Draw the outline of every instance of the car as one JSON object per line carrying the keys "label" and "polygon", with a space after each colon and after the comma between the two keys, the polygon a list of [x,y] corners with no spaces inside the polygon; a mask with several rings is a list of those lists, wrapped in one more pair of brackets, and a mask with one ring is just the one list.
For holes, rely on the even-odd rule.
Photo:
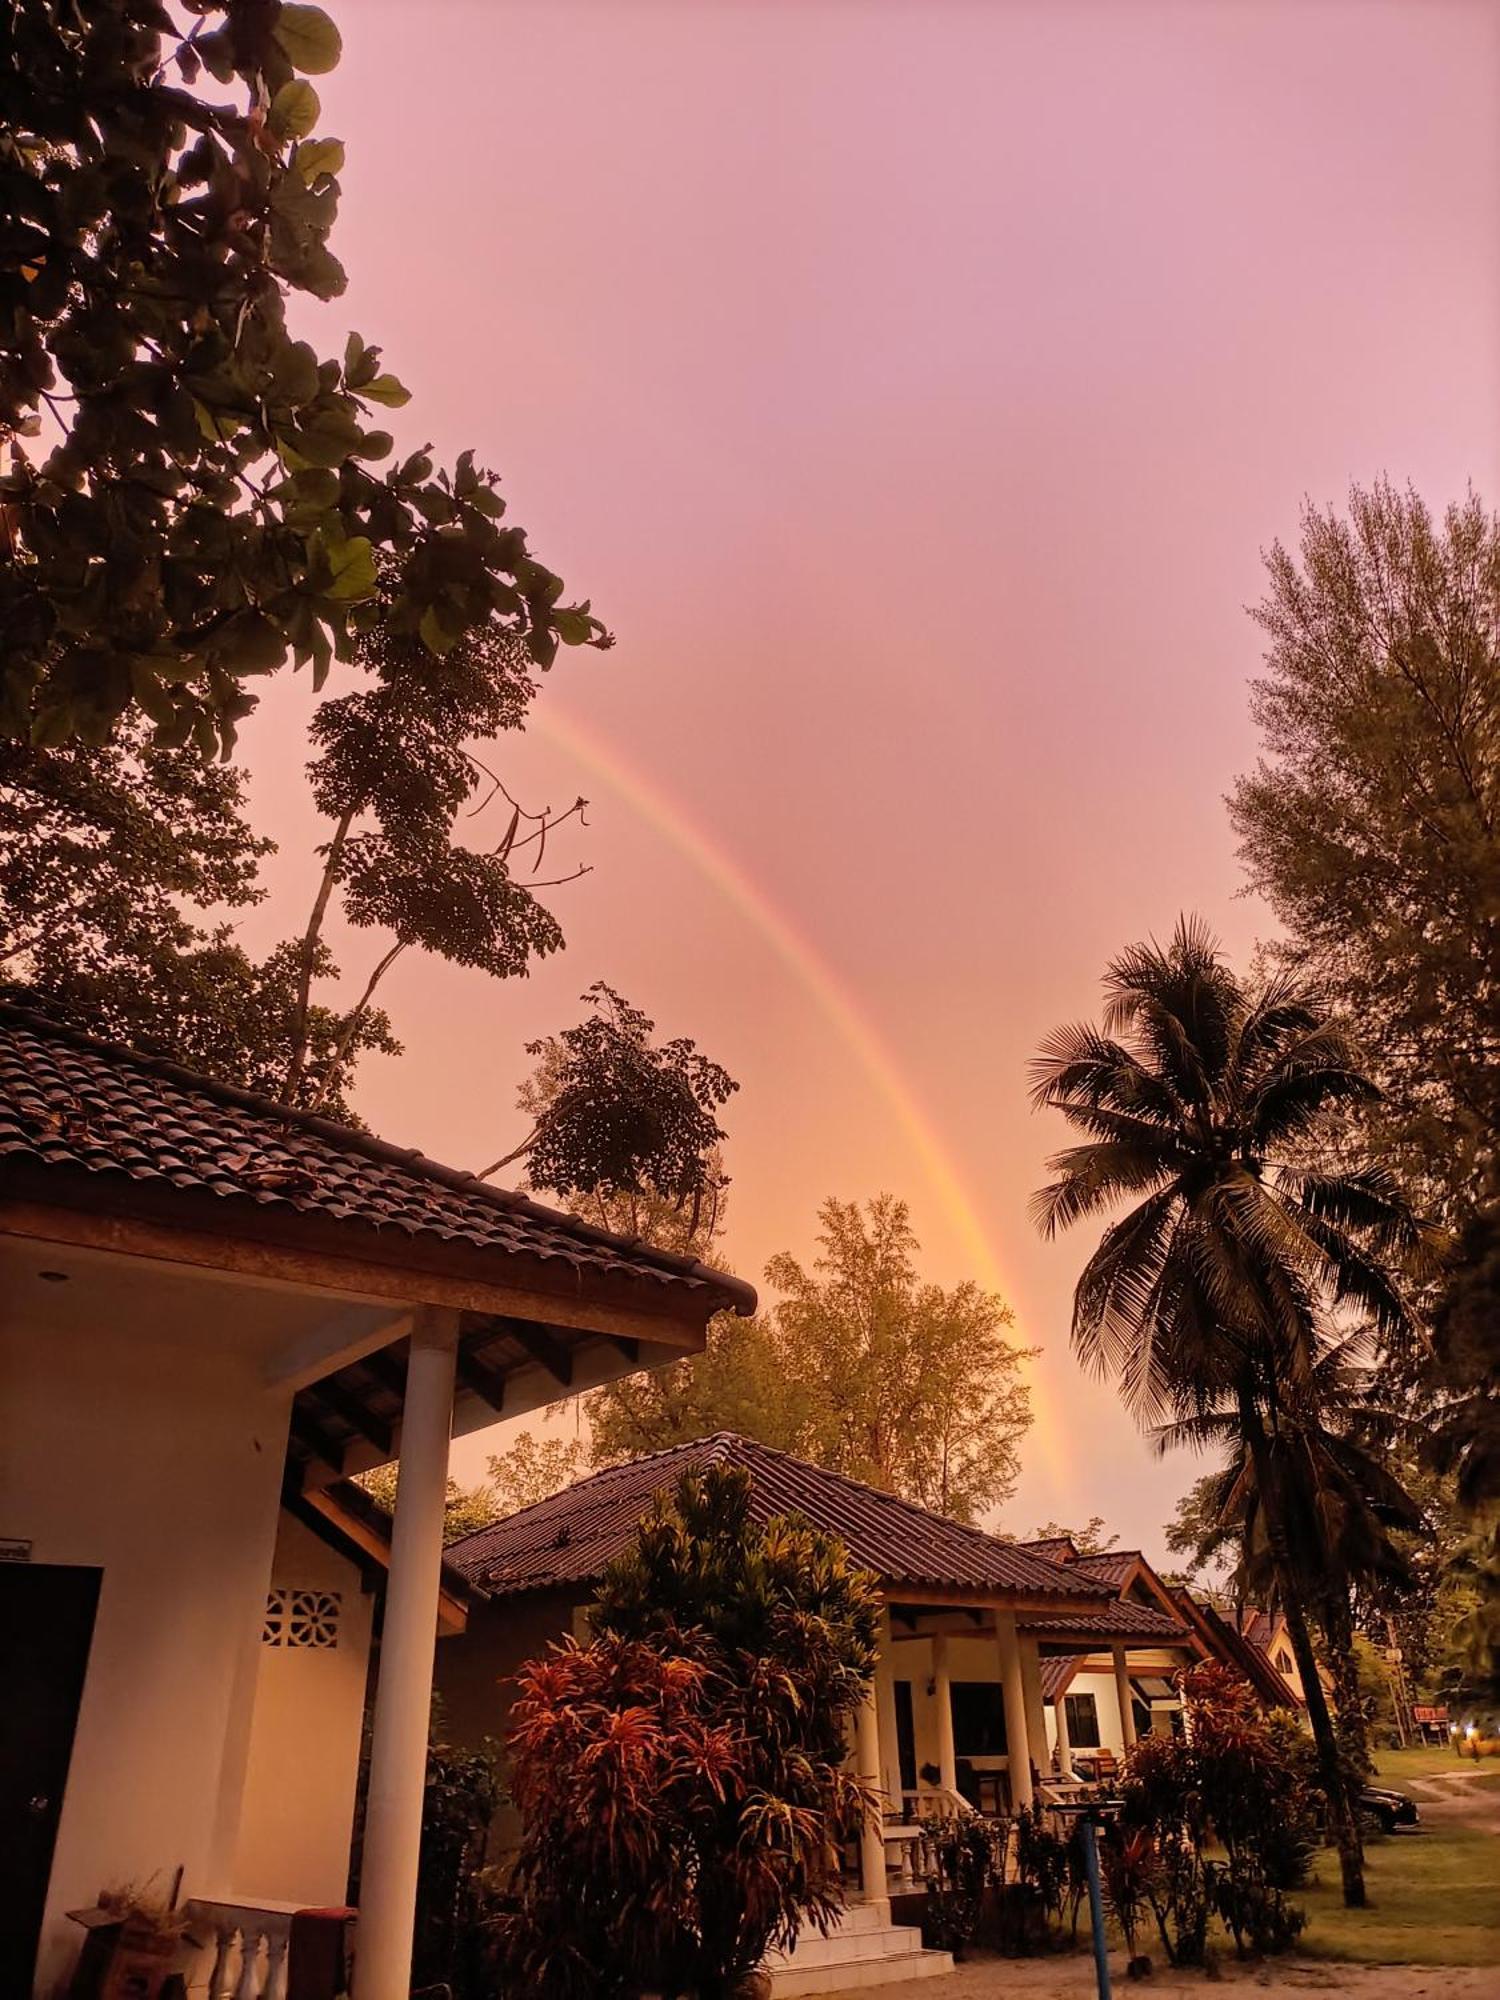
{"label": "car", "polygon": [[1408,1794],[1389,1787],[1367,1784],[1360,1788],[1357,1805],[1361,1823],[1390,1835],[1399,1827],[1415,1827],[1419,1822],[1419,1811],[1416,1803]]}

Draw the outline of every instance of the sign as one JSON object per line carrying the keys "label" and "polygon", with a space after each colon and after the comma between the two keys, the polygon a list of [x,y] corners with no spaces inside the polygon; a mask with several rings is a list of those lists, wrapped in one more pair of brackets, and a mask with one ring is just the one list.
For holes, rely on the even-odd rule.
{"label": "sign", "polygon": [[7,1538],[0,1538],[0,1562],[26,1563],[31,1560],[33,1543],[29,1539]]}
{"label": "sign", "polygon": [[1433,1706],[1413,1705],[1412,1714],[1414,1722],[1421,1724],[1447,1724],[1449,1717],[1448,1706],[1446,1704]]}

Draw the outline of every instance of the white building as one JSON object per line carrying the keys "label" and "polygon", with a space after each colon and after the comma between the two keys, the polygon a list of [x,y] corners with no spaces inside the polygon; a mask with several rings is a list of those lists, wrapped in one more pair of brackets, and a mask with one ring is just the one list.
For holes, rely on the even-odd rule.
{"label": "white building", "polygon": [[406,2000],[432,1665],[440,1614],[451,1627],[463,1608],[442,1582],[441,1535],[449,1437],[698,1347],[713,1311],[754,1309],[749,1287],[688,1260],[655,1253],[362,1135],[0,1007],[0,1554],[0,1688],[6,1726],[0,1789],[8,1868],[0,1938],[0,1993],[54,1995],[64,1986],[82,1934],[66,1914],[127,1883],[193,1900],[228,1955],[218,1972],[238,1980],[242,1933],[256,1957],[239,1995],[280,1988],[290,1909],[345,1901],[372,1616],[359,1525],[324,1498],[331,1482],[401,1454],[401,1483],[388,1555],[360,1894],[355,2000]]}

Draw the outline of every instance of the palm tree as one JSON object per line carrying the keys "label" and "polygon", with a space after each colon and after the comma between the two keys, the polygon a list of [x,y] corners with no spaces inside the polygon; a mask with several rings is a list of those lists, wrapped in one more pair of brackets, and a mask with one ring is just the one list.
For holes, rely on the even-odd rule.
{"label": "palm tree", "polygon": [[1076,1285],[1071,1338],[1085,1366],[1117,1380],[1128,1408],[1147,1426],[1233,1411],[1261,1496],[1266,1544],[1302,1681],[1340,1854],[1345,1904],[1364,1903],[1363,1856],[1307,1624],[1304,1577],[1292,1553],[1275,1442],[1312,1382],[1330,1327],[1355,1314],[1388,1346],[1411,1342],[1415,1330],[1391,1266],[1417,1251],[1423,1234],[1390,1174],[1379,1165],[1345,1168],[1326,1145],[1328,1115],[1378,1097],[1349,1038],[1313,993],[1280,976],[1251,987],[1237,980],[1202,923],[1183,918],[1166,948],[1152,942],[1127,949],[1107,970],[1103,1026],[1065,1026],[1048,1039],[1034,1065],[1034,1103],[1059,1110],[1087,1139],[1048,1162],[1057,1178],[1034,1198],[1034,1215],[1046,1235],[1130,1201],[1129,1211],[1107,1229]]}
{"label": "palm tree", "polygon": [[1208,1486],[1207,1498],[1215,1516],[1213,1542],[1237,1549],[1236,1588],[1241,1595],[1280,1601],[1281,1587],[1269,1547],[1268,1520],[1273,1513],[1282,1522],[1302,1597],[1316,1616],[1333,1676],[1337,1729],[1349,1768],[1363,1776],[1369,1768],[1367,1731],[1354,1646],[1356,1594],[1403,1593],[1416,1586],[1411,1560],[1398,1537],[1424,1531],[1424,1511],[1392,1470],[1388,1447],[1401,1427],[1399,1418],[1379,1405],[1366,1371],[1356,1365],[1366,1337],[1326,1342],[1304,1393],[1284,1400],[1264,1456],[1274,1481],[1274,1502],[1268,1510],[1235,1404],[1159,1427],[1151,1440],[1159,1453],[1182,1446],[1222,1449],[1226,1463]]}

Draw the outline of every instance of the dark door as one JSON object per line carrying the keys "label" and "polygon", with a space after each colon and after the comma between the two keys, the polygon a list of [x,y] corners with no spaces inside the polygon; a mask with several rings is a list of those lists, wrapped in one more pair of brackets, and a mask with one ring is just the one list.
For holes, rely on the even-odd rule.
{"label": "dark door", "polygon": [[905,1792],[916,1791],[917,1785],[912,1682],[903,1680],[894,1681],[895,1714],[900,1785]]}
{"label": "dark door", "polygon": [[23,1996],[32,1990],[37,1946],[103,1572],[90,1568],[0,1562],[0,1846],[6,1854],[4,1893],[0,1897],[0,1994]]}

